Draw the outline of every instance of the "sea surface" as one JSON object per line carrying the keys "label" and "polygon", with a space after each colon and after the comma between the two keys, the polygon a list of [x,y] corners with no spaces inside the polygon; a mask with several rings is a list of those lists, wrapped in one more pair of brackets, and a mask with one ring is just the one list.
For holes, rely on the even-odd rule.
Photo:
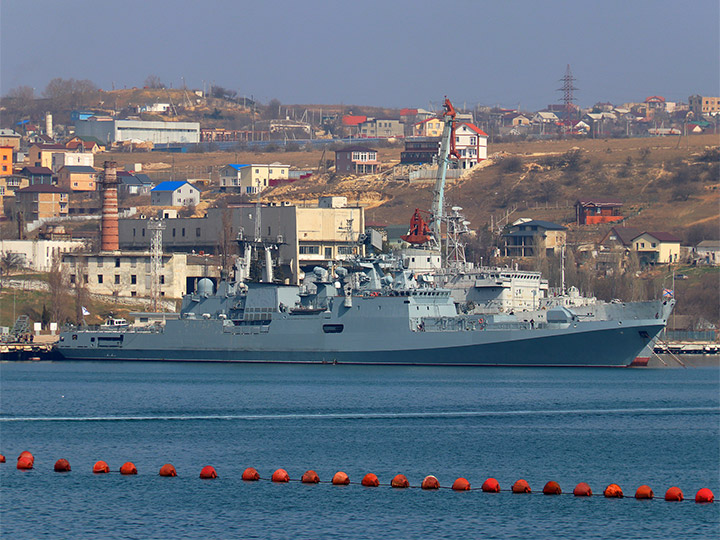
{"label": "sea surface", "polygon": [[[695,493],[706,486],[720,498],[720,370],[716,367],[687,369],[467,368],[79,362],[0,363],[0,452],[8,458],[0,467],[0,537],[11,539],[187,539],[458,538],[707,539],[720,537],[720,504],[694,504]],[[254,466],[265,480],[281,467],[296,481],[310,468],[327,482],[336,471],[346,471],[354,485],[242,482],[242,470]],[[487,477],[496,477],[504,491],[497,494],[446,489],[461,475],[478,489]],[[440,480],[442,490],[392,489],[386,484],[400,472],[416,487],[430,473]],[[32,471],[16,471],[15,461],[23,449],[36,455]],[[662,499],[669,486],[680,486],[687,500],[678,504]],[[528,481],[534,493],[520,496],[507,491],[520,477]],[[620,484],[627,497],[606,500],[601,492],[610,483]],[[588,482],[595,496],[579,499],[570,493],[578,482]],[[635,489],[645,483],[655,491],[655,500],[634,500]],[[555,479],[567,495],[542,496],[543,485]],[[68,458],[73,472],[55,474],[52,467],[58,458]],[[138,476],[122,476],[117,471],[126,460],[138,466]],[[164,463],[173,463],[179,474],[175,479],[157,476]],[[369,489],[358,484],[371,471],[384,486]],[[93,476],[92,465],[105,459],[113,473]],[[201,480],[198,473],[207,464],[219,473],[216,480]]]}

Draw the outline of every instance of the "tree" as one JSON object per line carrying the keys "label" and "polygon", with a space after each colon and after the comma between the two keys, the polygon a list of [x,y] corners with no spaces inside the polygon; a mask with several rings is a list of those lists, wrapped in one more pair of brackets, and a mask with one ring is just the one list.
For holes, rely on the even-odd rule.
{"label": "tree", "polygon": [[223,208],[221,215],[220,250],[222,268],[228,275],[234,262],[234,259],[236,243],[234,242],[232,222],[232,211],[227,208]]}
{"label": "tree", "polygon": [[151,89],[163,89],[167,86],[160,80],[159,76],[152,74],[145,79],[144,86]]}
{"label": "tree", "polygon": [[10,273],[23,267],[24,257],[20,254],[7,251],[8,252],[3,252],[0,256],[0,278],[6,275],[9,275]]}
{"label": "tree", "polygon": [[83,311],[88,302],[89,296],[85,280],[87,269],[87,262],[85,257],[77,257],[76,276],[74,287],[75,289],[75,321],[78,326],[83,325],[84,318]]}
{"label": "tree", "polygon": [[279,119],[281,116],[280,112],[281,108],[281,102],[276,99],[272,99],[266,108],[263,113],[263,119]]}
{"label": "tree", "polygon": [[55,256],[52,262],[51,269],[48,275],[48,284],[50,295],[50,311],[53,322],[60,322],[64,319],[67,303],[67,287],[66,280],[61,268],[59,257]]}
{"label": "tree", "polygon": [[50,103],[52,109],[64,111],[80,108],[97,92],[98,88],[92,81],[86,79],[82,80],[70,79],[54,78],[47,85],[44,92],[45,97],[49,99]]}

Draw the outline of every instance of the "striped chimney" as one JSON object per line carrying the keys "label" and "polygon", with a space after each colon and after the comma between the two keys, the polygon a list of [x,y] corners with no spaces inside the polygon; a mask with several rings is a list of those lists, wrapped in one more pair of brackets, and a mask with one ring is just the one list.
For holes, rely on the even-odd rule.
{"label": "striped chimney", "polygon": [[115,251],[119,250],[119,238],[117,188],[118,183],[116,170],[117,164],[113,161],[105,161],[102,185],[102,208],[101,231],[101,251]]}

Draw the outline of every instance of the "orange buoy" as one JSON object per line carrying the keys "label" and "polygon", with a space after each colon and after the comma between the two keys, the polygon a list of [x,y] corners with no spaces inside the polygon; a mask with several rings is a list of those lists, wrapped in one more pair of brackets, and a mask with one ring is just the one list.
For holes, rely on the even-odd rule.
{"label": "orange buoy", "polygon": [[176,477],[177,475],[175,467],[171,464],[166,464],[161,467],[159,472],[159,476],[168,477]]}
{"label": "orange buoy", "polygon": [[677,487],[672,486],[666,491],[665,498],[666,501],[670,501],[679,502],[685,500],[682,491]]}
{"label": "orange buoy", "polygon": [[319,483],[320,481],[318,474],[312,470],[308,470],[302,475],[301,480],[302,483],[315,484]]}
{"label": "orange buoy", "polygon": [[67,459],[58,459],[55,464],[54,467],[54,471],[57,472],[69,472],[71,471],[71,467]]}
{"label": "orange buoy", "polygon": [[493,478],[488,478],[482,485],[482,492],[490,492],[495,493],[500,492],[500,488],[499,484],[497,480]]}
{"label": "orange buoy", "polygon": [[204,466],[200,473],[200,478],[203,479],[213,479],[217,478],[217,474],[215,469],[211,466]]}
{"label": "orange buoy", "polygon": [[653,499],[654,495],[653,491],[649,486],[645,485],[641,485],[636,491],[635,496],[636,499]]}
{"label": "orange buoy", "polygon": [[528,483],[524,479],[520,479],[514,483],[512,487],[512,493],[531,493],[531,489]]}
{"label": "orange buoy", "polygon": [[5,463],[6,461],[6,459],[4,455],[0,454],[0,463]]}
{"label": "orange buoy", "polygon": [[260,479],[260,475],[256,469],[252,467],[248,467],[243,471],[242,476],[242,480],[247,481],[257,481]]}
{"label": "orange buoy", "polygon": [[19,460],[22,458],[29,458],[34,461],[34,456],[28,451],[22,451],[18,457],[18,461]]}
{"label": "orange buoy", "polygon": [[391,487],[396,488],[409,488],[409,482],[405,475],[399,474],[392,479],[391,483]]}
{"label": "orange buoy", "polygon": [[585,482],[581,482],[575,487],[573,491],[573,495],[577,497],[587,497],[592,496],[592,491],[589,485]]}
{"label": "orange buoy", "polygon": [[543,494],[548,495],[558,495],[562,494],[561,488],[557,482],[553,481],[548,481],[543,489]]}
{"label": "orange buoy", "polygon": [[24,456],[18,459],[17,465],[17,469],[20,470],[28,470],[33,469],[34,464],[34,460],[28,457]]}
{"label": "orange buoy", "polygon": [[470,490],[471,488],[470,482],[466,479],[462,477],[456,479],[452,486],[452,490],[459,491],[463,491]]}
{"label": "orange buoy", "polygon": [[605,489],[603,493],[606,498],[623,498],[624,496],[623,492],[620,486],[616,484],[609,484]]}
{"label": "orange buoy", "polygon": [[697,493],[695,499],[695,503],[714,503],[714,494],[710,489],[706,488],[701,488]]}
{"label": "orange buoy", "polygon": [[272,482],[280,483],[284,483],[289,482],[289,474],[283,469],[278,469],[273,473],[271,478]]}
{"label": "orange buoy", "polygon": [[350,482],[349,478],[347,474],[341,471],[339,471],[333,476],[332,480],[332,484],[335,485],[348,485]]}
{"label": "orange buoy", "polygon": [[137,473],[137,469],[135,465],[131,462],[125,462],[121,467],[119,472],[123,475],[136,475]]}
{"label": "orange buoy", "polygon": [[361,484],[364,486],[369,487],[377,487],[379,486],[379,482],[378,478],[375,474],[371,473],[367,473],[362,480]]}
{"label": "orange buoy", "polygon": [[421,486],[422,489],[426,490],[430,490],[439,489],[440,485],[438,480],[435,476],[429,475],[423,479]]}
{"label": "orange buoy", "polygon": [[96,462],[93,467],[93,473],[98,474],[100,474],[109,473],[110,471],[108,464],[104,461],[100,460],[101,461]]}

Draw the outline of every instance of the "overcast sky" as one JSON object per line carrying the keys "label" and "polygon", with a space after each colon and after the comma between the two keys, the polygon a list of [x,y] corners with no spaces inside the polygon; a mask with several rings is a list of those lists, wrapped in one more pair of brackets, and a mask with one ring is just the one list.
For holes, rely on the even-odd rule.
{"label": "overcast sky", "polygon": [[601,1],[519,0],[381,0],[348,1],[140,0],[101,1],[71,0],[2,0],[0,7],[0,90],[3,95],[16,86],[29,85],[40,95],[53,77],[89,79],[103,89],[142,86],[148,75],[156,75],[167,85],[200,88],[211,82],[266,103],[275,98],[286,104],[349,104],[427,108],[448,95],[457,106],[496,105],[534,110],[562,101],[561,80],[569,63],[576,80],[576,102],[584,108],[602,100],[619,104],[661,94],[669,101],[687,101],[689,94],[720,95],[720,10],[718,0],[605,0]]}

